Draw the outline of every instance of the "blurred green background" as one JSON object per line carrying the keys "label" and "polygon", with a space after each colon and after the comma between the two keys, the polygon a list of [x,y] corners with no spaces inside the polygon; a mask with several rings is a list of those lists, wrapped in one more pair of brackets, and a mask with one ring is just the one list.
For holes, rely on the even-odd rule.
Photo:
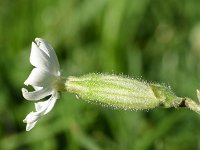
{"label": "blurred green background", "polygon": [[73,94],[63,93],[53,110],[39,121],[35,128],[29,132],[25,132],[25,125],[22,121],[29,112],[34,110],[34,105],[23,98],[21,92],[24,82],[33,68],[29,62],[31,43],[35,37],[41,37],[49,41],[55,49],[62,69],[63,76],[73,75],[77,76],[94,72],[105,72],[128,75],[132,77],[139,78],[154,82],[164,83],[171,86],[175,93],[179,96],[185,96],[196,99],[196,89],[200,87],[200,0],[168,0],[164,1],[156,0],[36,0],[32,1],[24,0],[0,0],[0,7],[0,150],[10,149],[23,150],[52,150],[56,149],[85,150],[130,150],[143,150],[147,149],[158,150],[193,150],[200,149],[200,115],[184,108],[174,109],[164,109],[160,108],[146,111],[132,111],[116,110],[77,100]]}

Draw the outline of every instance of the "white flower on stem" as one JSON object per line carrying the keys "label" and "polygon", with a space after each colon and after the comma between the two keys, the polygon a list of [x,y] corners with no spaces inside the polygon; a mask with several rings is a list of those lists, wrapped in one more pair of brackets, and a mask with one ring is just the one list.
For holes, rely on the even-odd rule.
{"label": "white flower on stem", "polygon": [[59,97],[58,89],[60,77],[60,68],[58,60],[53,48],[52,47],[48,42],[43,39],[39,38],[36,38],[35,41],[36,43],[32,42],[32,45],[30,57],[30,63],[35,67],[27,79],[24,83],[26,86],[31,85],[34,89],[35,91],[30,92],[26,89],[22,87],[22,91],[23,97],[27,100],[34,101],[38,101],[48,96],[50,96],[51,97],[47,100],[38,102],[35,103],[35,107],[36,111],[34,112],[29,113],[23,121],[25,123],[27,123],[26,130],[27,131],[31,130],[34,127],[38,120],[40,118],[44,115],[51,111]]}

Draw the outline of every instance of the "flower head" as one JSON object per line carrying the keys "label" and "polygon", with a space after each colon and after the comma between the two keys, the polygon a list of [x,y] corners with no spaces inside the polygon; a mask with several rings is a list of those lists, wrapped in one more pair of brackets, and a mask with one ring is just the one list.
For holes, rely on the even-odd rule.
{"label": "flower head", "polygon": [[44,115],[51,111],[55,104],[57,99],[59,98],[58,88],[58,84],[60,79],[60,68],[58,60],[53,48],[52,47],[48,42],[43,39],[39,38],[36,38],[35,41],[36,43],[32,42],[32,45],[30,57],[30,63],[35,67],[27,79],[24,83],[26,86],[31,85],[34,89],[35,91],[30,92],[26,89],[22,87],[22,91],[23,97],[27,100],[34,101],[38,101],[48,96],[50,96],[50,98],[44,101],[36,102],[35,103],[35,107],[36,111],[34,112],[29,113],[23,121],[25,123],[27,123],[26,130],[28,131],[32,129],[34,127],[38,120],[40,118]]}

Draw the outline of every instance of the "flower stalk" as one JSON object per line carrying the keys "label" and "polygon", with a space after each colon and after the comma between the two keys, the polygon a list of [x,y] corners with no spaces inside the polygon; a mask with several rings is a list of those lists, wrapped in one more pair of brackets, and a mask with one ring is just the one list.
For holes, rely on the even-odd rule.
{"label": "flower stalk", "polygon": [[200,114],[200,105],[196,103],[196,102],[191,99],[186,97],[187,98],[182,98],[180,102],[178,107],[184,107],[188,108],[193,111],[199,114]]}

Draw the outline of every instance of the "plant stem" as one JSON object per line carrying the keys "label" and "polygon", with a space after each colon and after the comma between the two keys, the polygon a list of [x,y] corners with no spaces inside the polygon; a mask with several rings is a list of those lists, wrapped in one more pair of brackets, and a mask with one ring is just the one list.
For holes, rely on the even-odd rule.
{"label": "plant stem", "polygon": [[186,97],[187,98],[182,98],[182,100],[178,107],[186,107],[199,114],[200,114],[200,105],[195,102],[195,101],[191,99]]}

